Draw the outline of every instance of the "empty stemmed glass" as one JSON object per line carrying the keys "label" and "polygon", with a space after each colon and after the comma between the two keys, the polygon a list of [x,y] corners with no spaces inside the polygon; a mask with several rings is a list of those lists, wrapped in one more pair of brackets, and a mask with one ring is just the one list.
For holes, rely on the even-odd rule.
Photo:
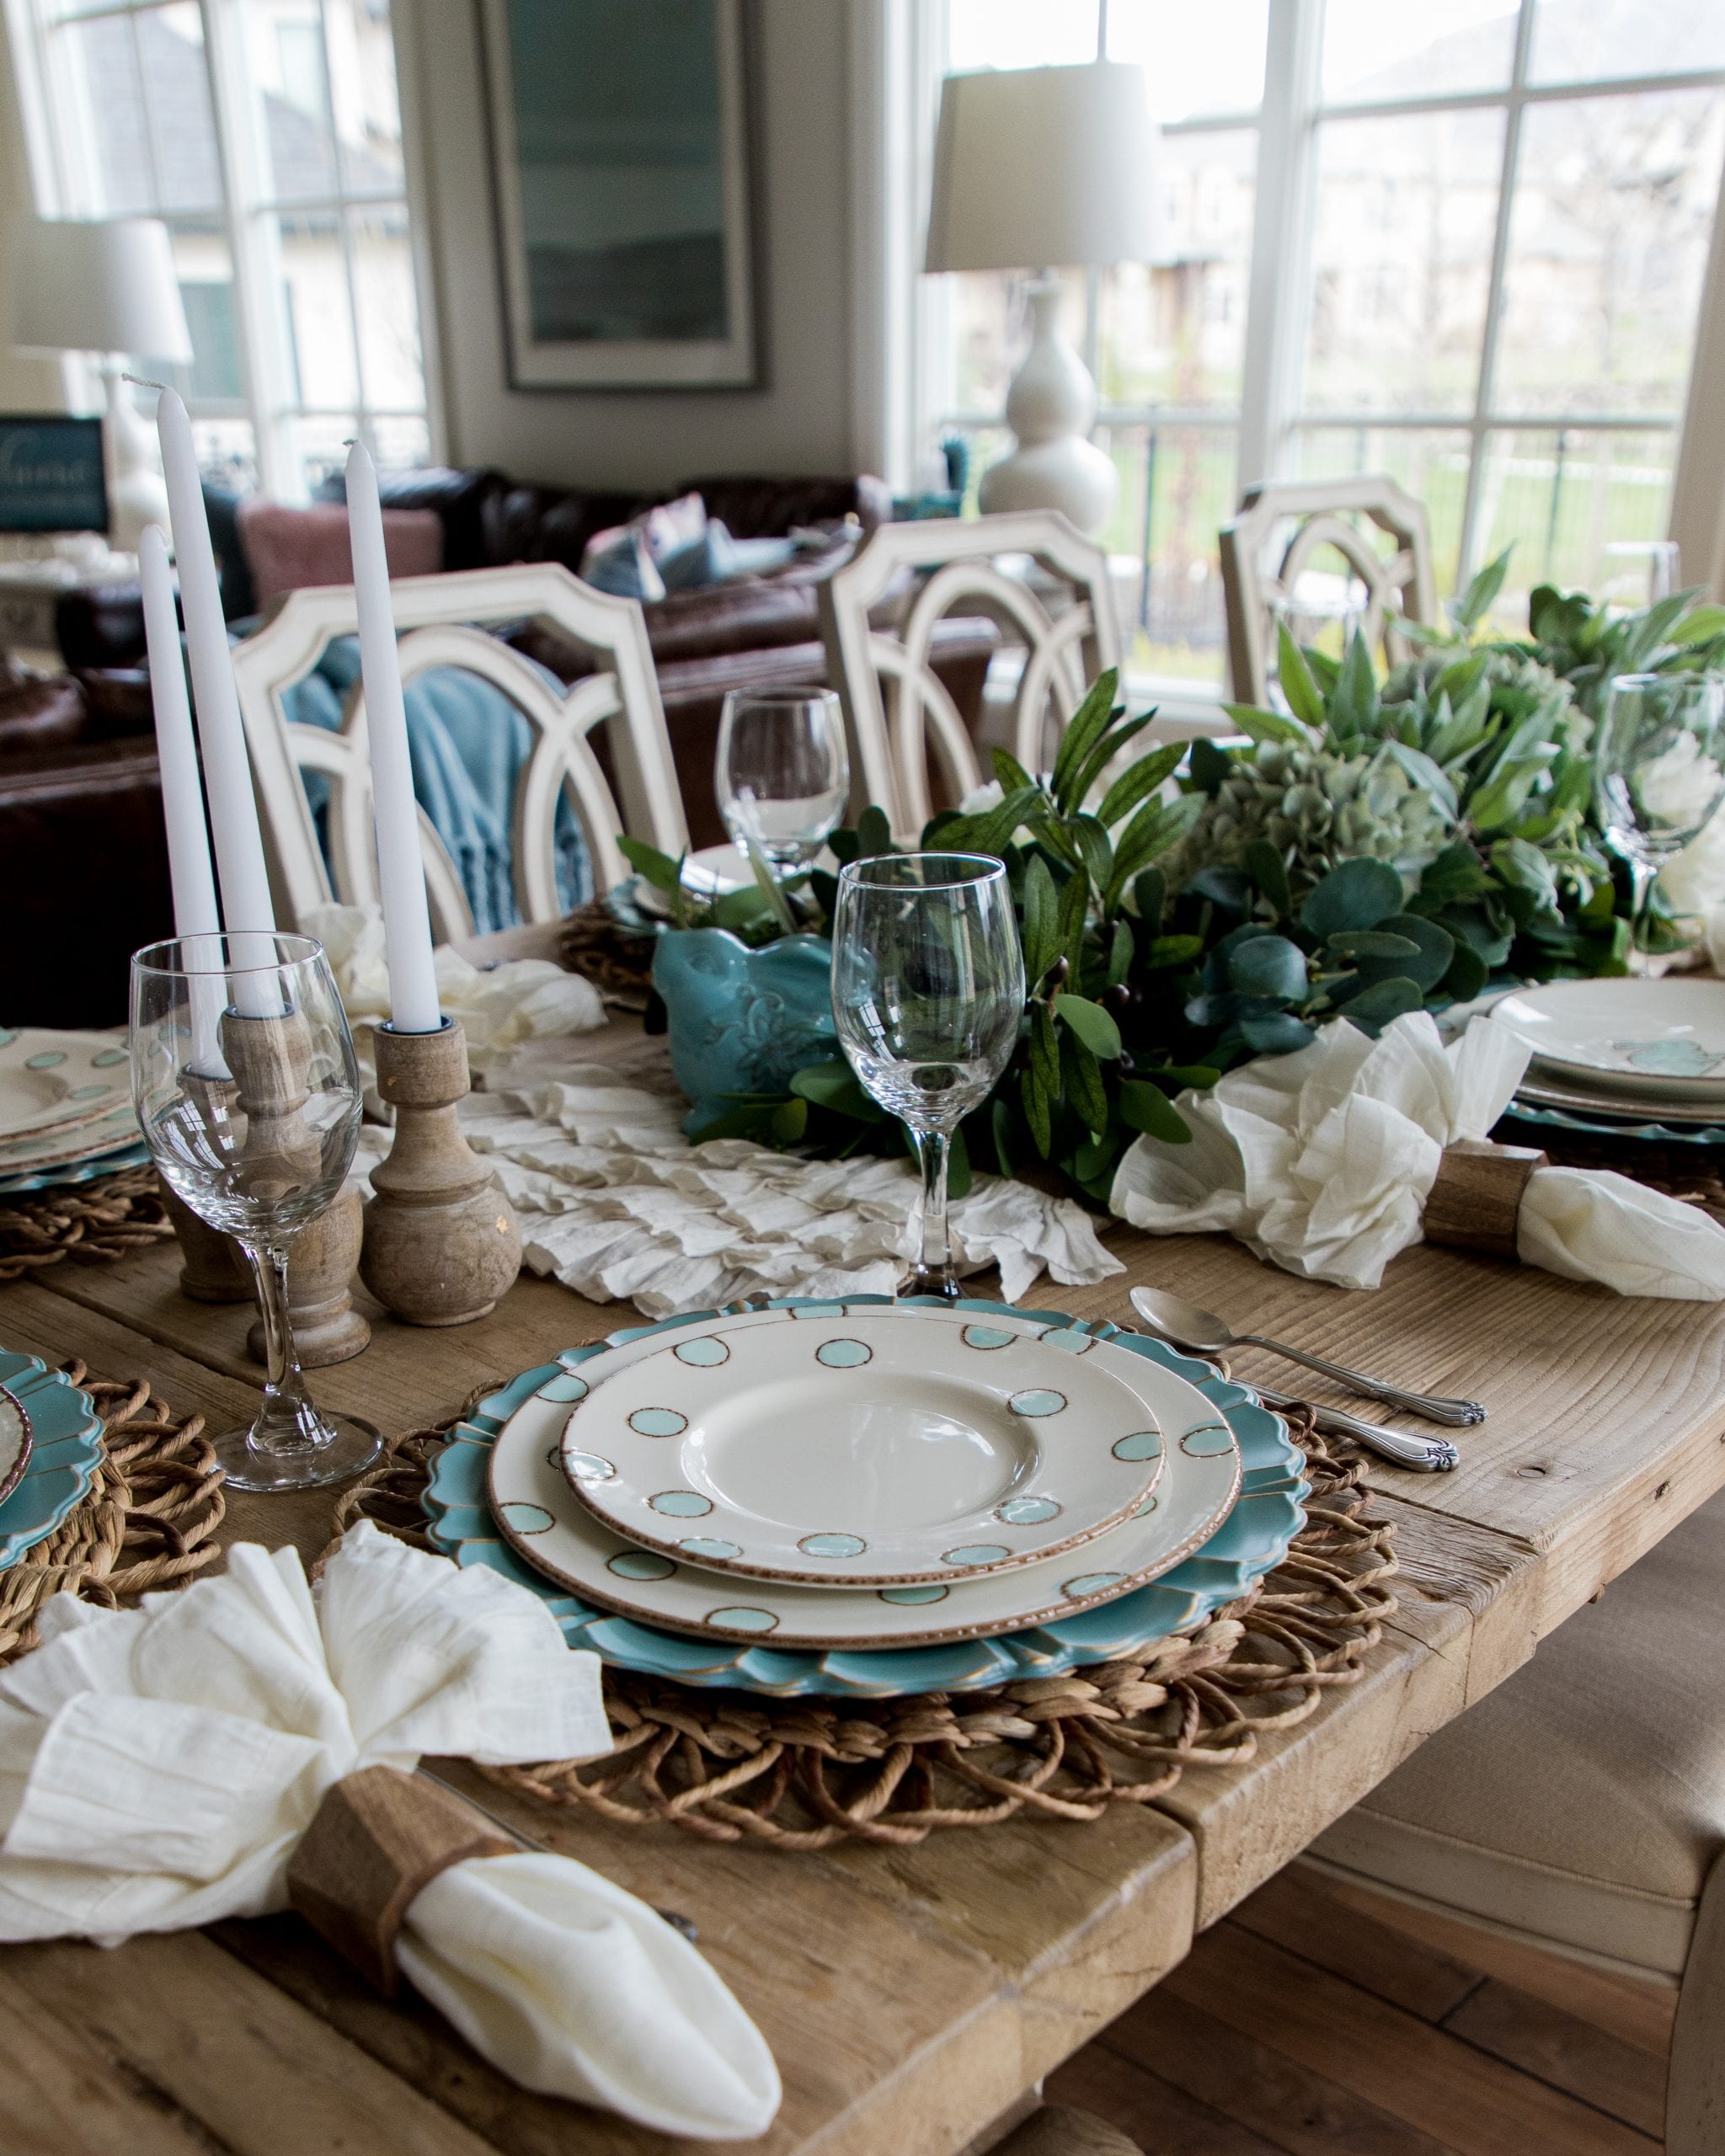
{"label": "empty stemmed glass", "polygon": [[141,949],[131,959],[130,1046],[134,1106],[152,1159],[164,1179],[192,1214],[238,1241],[253,1267],[267,1345],[268,1368],[263,1407],[253,1424],[216,1438],[214,1448],[231,1483],[244,1490],[305,1489],[343,1479],[371,1465],[382,1449],[378,1433],[356,1420],[318,1410],[307,1397],[292,1340],[286,1289],[288,1249],[295,1232],[330,1207],[353,1161],[363,1098],[350,1030],[322,946],[307,937],[251,932],[171,940]]}
{"label": "empty stemmed glass", "polygon": [[992,857],[929,852],[886,856],[849,863],[841,873],[834,934],[832,1000],[838,1038],[861,1084],[874,1100],[903,1121],[916,1136],[923,1184],[921,1257],[914,1276],[916,1292],[958,1298],[946,1212],[950,1137],[964,1117],[985,1100],[1010,1060],[1017,1038],[1025,994],[1023,963],[1006,869]]}
{"label": "empty stemmed glass", "polygon": [[844,813],[849,787],[848,760],[840,699],[833,691],[815,686],[730,691],[724,699],[715,764],[715,790],[722,816],[737,849],[746,856],[751,846],[773,870],[783,875],[811,863]]}
{"label": "empty stemmed glass", "polygon": [[1725,800],[1725,677],[1687,672],[1628,674],[1613,678],[1594,750],[1594,792],[1599,821],[1610,846],[1628,865],[1632,885],[1632,947],[1646,947],[1646,915],[1653,885],[1660,868],[1703,830]]}

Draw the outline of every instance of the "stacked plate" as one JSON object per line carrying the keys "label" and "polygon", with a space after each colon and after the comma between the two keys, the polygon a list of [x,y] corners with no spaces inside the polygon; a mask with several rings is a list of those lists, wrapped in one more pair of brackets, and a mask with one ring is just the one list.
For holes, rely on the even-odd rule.
{"label": "stacked plate", "polygon": [[1527,1043],[1534,1056],[1511,1112],[1519,1119],[1605,1135],[1665,1142],[1725,1143],[1725,981],[1682,977],[1566,981],[1518,992],[1497,1003],[1493,1016]]}
{"label": "stacked plate", "polygon": [[570,1638],[616,1663],[697,1684],[874,1696],[990,1684],[1116,1657],[1198,1620],[1280,1559],[1302,1518],[1300,1459],[1280,1421],[1204,1366],[1140,1337],[1003,1305],[861,1298],[733,1308],[622,1332],[522,1374],[457,1428],[437,1463],[427,1502],[438,1546],[537,1586]]}
{"label": "stacked plate", "polygon": [[64,1373],[48,1369],[39,1358],[0,1348],[0,1572],[58,1529],[89,1489],[102,1458],[102,1425],[88,1396],[72,1386]]}
{"label": "stacked plate", "polygon": [[140,1163],[147,1157],[131,1104],[127,1046],[114,1035],[0,1027],[0,1194],[62,1183],[83,1182]]}

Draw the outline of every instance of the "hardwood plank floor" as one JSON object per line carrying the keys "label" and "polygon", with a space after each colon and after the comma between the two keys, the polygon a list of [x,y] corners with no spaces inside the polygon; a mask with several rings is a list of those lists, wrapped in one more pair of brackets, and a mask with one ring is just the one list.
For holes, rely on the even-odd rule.
{"label": "hardwood plank floor", "polygon": [[1273,1881],[1198,1940],[1188,1959],[1048,2079],[1049,2099],[1092,2111],[1134,2137],[1147,2156],[1657,2156],[1661,2147],[1665,2059],[1675,1994],[1620,1980],[1420,1913],[1297,1865]]}

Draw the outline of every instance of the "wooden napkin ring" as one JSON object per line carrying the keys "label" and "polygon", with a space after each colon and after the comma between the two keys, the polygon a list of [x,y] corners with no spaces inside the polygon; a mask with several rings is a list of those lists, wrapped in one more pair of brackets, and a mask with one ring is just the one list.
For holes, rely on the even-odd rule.
{"label": "wooden napkin ring", "polygon": [[457,1796],[432,1779],[378,1765],[349,1774],[328,1790],[290,1863],[286,1881],[292,1907],[385,1996],[394,1996],[400,1979],[394,1950],[402,1920],[419,1891],[446,1869],[468,1858],[515,1853],[519,1844],[502,1836]]}
{"label": "wooden napkin ring", "polygon": [[1518,1256],[1517,1223],[1521,1200],[1534,1170],[1548,1164],[1546,1154],[1535,1149],[1502,1146],[1482,1141],[1461,1141],[1444,1150],[1436,1177],[1427,1197],[1423,1219],[1425,1241],[1515,1259]]}

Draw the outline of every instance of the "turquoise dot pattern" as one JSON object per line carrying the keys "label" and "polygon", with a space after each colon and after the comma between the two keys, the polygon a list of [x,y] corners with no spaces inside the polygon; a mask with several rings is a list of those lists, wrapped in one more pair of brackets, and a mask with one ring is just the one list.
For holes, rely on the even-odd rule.
{"label": "turquoise dot pattern", "polygon": [[710,1500],[694,1491],[679,1489],[657,1492],[648,1500],[651,1508],[662,1515],[678,1518],[702,1517],[713,1509]]}

